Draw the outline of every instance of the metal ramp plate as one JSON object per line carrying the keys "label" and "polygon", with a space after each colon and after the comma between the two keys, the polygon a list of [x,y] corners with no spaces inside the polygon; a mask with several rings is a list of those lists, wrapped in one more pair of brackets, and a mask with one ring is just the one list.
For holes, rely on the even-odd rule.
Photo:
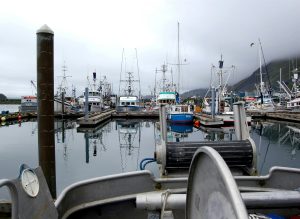
{"label": "metal ramp plate", "polygon": [[212,148],[206,146],[197,150],[192,161],[190,169],[187,192],[186,215],[186,219],[206,219],[210,218],[235,219],[248,219],[248,214],[235,181],[227,165],[220,155]]}

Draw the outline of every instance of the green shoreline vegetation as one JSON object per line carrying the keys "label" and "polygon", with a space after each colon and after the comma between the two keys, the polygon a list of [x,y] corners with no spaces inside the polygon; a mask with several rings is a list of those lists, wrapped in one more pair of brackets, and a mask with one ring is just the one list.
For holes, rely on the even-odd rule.
{"label": "green shoreline vegetation", "polygon": [[21,99],[7,99],[5,100],[0,100],[0,104],[21,104]]}

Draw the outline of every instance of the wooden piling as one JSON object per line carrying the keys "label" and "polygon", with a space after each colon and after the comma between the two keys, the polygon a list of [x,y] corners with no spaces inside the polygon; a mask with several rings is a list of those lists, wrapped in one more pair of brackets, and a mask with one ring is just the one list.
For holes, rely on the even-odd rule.
{"label": "wooden piling", "polygon": [[56,199],[55,155],[54,116],[54,68],[53,70],[54,62],[54,33],[47,25],[43,25],[37,32],[37,87],[38,109],[38,140],[39,160],[39,164],[41,167],[46,178],[52,197]]}

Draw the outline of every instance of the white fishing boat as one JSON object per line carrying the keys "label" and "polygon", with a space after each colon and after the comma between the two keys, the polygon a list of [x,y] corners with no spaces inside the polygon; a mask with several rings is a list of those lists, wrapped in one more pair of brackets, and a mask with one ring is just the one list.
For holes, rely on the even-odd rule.
{"label": "white fishing boat", "polygon": [[67,75],[66,74],[67,70],[67,66],[64,64],[62,67],[63,75],[58,77],[60,77],[62,78],[58,86],[56,94],[54,96],[54,112],[56,113],[69,112],[76,107],[76,98],[75,91],[76,89],[72,87],[72,89],[70,92],[69,85],[67,79],[68,77],[72,77]]}
{"label": "white fishing boat", "polygon": [[[131,71],[126,72],[125,79],[123,78],[122,80],[122,69],[120,73],[119,96],[118,101],[116,108],[116,112],[120,112],[141,111],[140,100],[140,87],[139,70],[138,63],[137,65],[137,73],[138,79],[134,79],[134,77],[133,72],[129,72]],[[138,83],[139,91],[136,91],[135,86],[136,83]],[[123,49],[122,58],[122,60],[124,55],[124,51]],[[136,58],[137,56],[137,52],[135,49],[136,53]],[[123,60],[122,61],[122,66],[123,64]]]}
{"label": "white fishing boat", "polygon": [[[214,65],[212,68],[212,72],[215,72],[216,77],[215,80],[212,80],[211,88],[210,88],[212,95],[210,98],[206,97],[204,99],[202,112],[203,114],[212,115],[216,120],[221,121],[222,125],[226,126],[228,125],[230,126],[234,124],[234,119],[233,106],[234,98],[233,94],[227,91],[227,84],[231,75],[236,68],[233,66],[224,69],[224,63],[222,56],[217,70]],[[248,124],[251,125],[251,117],[247,115],[246,119]],[[225,83],[224,80],[224,74],[228,74]]]}
{"label": "white fishing boat", "polygon": [[122,80],[122,82],[125,82],[125,86],[123,94],[119,96],[119,100],[116,109],[119,112],[138,111],[142,108],[140,106],[139,103],[139,99],[137,95],[134,95],[133,81],[134,82],[139,82],[139,80],[134,80],[133,77],[133,73],[131,72],[127,72],[128,76],[126,80]]}
{"label": "white fishing boat", "polygon": [[299,98],[295,98],[290,101],[287,102],[287,108],[293,110],[300,110],[300,98],[298,97]]}
{"label": "white fishing boat", "polygon": [[34,82],[31,79],[31,86],[33,86],[35,91],[35,94],[33,95],[21,96],[21,103],[19,107],[19,111],[22,112],[37,112],[38,105],[37,98],[37,88]]}
{"label": "white fishing boat", "polygon": [[[262,47],[260,39],[259,38],[258,43],[259,65],[259,69],[260,83],[256,85],[257,95],[256,99],[258,99],[250,105],[249,106],[247,110],[256,111],[266,112],[270,112],[275,110],[275,106],[271,96],[270,89],[267,88],[265,83],[263,80],[263,75],[268,73],[263,73],[262,66],[262,56],[263,54]],[[250,45],[255,45],[253,44],[252,44]]]}
{"label": "white fishing boat", "polygon": [[[299,72],[298,68],[296,68],[291,72],[293,73],[293,77],[292,79],[293,85],[291,90],[282,82],[280,84],[282,87],[284,87],[285,92],[287,93],[289,97],[289,102],[288,100],[286,104],[287,109],[294,110],[300,110],[300,97],[299,80]],[[283,86],[281,85],[285,85],[286,86]]]}
{"label": "white fishing boat", "polygon": [[37,112],[38,103],[37,102],[37,96],[29,95],[31,96],[21,96],[21,104],[19,108],[19,111],[22,112]]}
{"label": "white fishing boat", "polygon": [[96,72],[93,72],[93,82],[91,85],[88,79],[89,87],[88,92],[87,94],[84,91],[82,102],[82,103],[84,107],[86,103],[86,99],[85,97],[86,95],[88,96],[87,101],[88,99],[88,111],[91,112],[101,112],[103,108],[103,101],[99,86],[100,84],[97,83],[97,81]]}

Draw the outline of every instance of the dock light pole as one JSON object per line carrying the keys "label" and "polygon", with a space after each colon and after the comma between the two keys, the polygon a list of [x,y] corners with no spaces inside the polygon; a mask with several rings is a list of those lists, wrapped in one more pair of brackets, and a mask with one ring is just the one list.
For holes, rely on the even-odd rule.
{"label": "dock light pole", "polygon": [[38,142],[39,164],[42,169],[49,187],[52,197],[56,199],[56,183],[55,160],[55,150],[54,115],[54,46],[54,33],[46,24],[36,31],[37,37],[37,89],[38,111],[37,109],[38,117]]}

